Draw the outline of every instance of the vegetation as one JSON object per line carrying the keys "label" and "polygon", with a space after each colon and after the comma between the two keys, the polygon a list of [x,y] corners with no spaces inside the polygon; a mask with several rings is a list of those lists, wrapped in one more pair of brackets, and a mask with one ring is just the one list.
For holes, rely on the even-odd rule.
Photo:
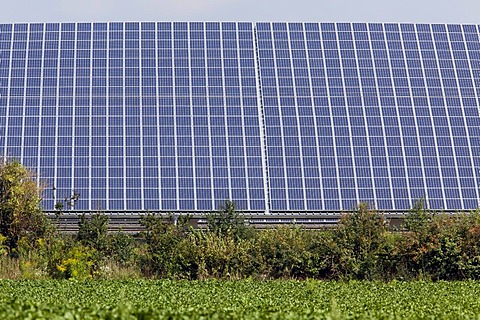
{"label": "vegetation", "polygon": [[23,166],[17,161],[8,161],[5,159],[0,159],[0,244],[2,248],[0,251],[4,253],[15,254],[15,250],[20,242],[29,243],[35,243],[36,240],[47,236],[52,229],[48,219],[43,213],[41,207],[41,198],[42,188],[36,180],[34,174]]}
{"label": "vegetation", "polygon": [[5,319],[210,319],[477,319],[480,315],[480,303],[478,299],[480,284],[472,281],[460,282],[340,282],[316,281],[311,280],[303,282],[278,280],[261,282],[248,280],[240,281],[170,281],[166,280],[156,281],[133,280],[123,281],[26,281],[14,282],[0,280],[0,318]]}
{"label": "vegetation", "polygon": [[172,218],[148,215],[143,220],[145,231],[135,237],[121,232],[107,233],[108,216],[97,214],[81,218],[78,235],[74,236],[57,233],[49,233],[33,242],[19,241],[14,255],[0,257],[0,278],[52,279],[132,278],[179,279],[302,279],[351,280],[455,280],[480,279],[480,213],[476,212],[466,215],[444,215],[430,213],[419,207],[413,210],[401,232],[391,231],[381,214],[362,204],[351,214],[344,215],[336,228],[321,230],[308,230],[298,227],[286,226],[264,230],[256,230],[244,225],[238,229],[237,220],[231,228],[195,230],[188,223],[188,219],[179,219],[175,225]]}
{"label": "vegetation", "polygon": [[0,278],[31,279],[151,278],[158,279],[300,279],[355,280],[455,280],[480,279],[480,211],[467,214],[445,215],[426,210],[421,202],[417,203],[407,217],[401,231],[390,230],[381,213],[361,204],[351,213],[343,215],[336,228],[312,231],[295,226],[281,227],[257,231],[247,224],[241,212],[237,211],[234,202],[227,201],[223,207],[207,216],[207,229],[194,231],[186,217],[178,218],[146,215],[142,221],[145,231],[134,236],[120,232],[108,233],[109,217],[100,213],[81,217],[77,234],[72,236],[57,231],[41,210],[41,185],[35,180],[34,175],[16,161],[5,161],[0,166]]}

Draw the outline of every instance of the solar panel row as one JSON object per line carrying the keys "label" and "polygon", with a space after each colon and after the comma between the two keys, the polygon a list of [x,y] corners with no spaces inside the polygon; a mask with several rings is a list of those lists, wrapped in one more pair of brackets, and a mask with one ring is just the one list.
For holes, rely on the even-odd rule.
{"label": "solar panel row", "polygon": [[81,196],[75,206],[76,210],[150,210],[199,212],[213,210],[226,199],[233,199],[242,210],[262,212],[314,212],[350,209],[363,200],[385,211],[409,209],[417,199],[424,198],[428,206],[435,209],[460,210],[477,208],[479,199],[478,177],[480,142],[478,100],[480,42],[477,27],[472,25],[285,23],[82,23],[0,24],[0,154],[18,158],[48,182],[44,203],[46,209],[53,209],[55,202],[76,192]]}

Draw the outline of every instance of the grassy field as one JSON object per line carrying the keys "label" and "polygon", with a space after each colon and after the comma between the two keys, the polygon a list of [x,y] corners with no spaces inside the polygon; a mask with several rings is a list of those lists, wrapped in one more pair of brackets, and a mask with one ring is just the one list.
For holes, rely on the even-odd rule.
{"label": "grassy field", "polygon": [[366,282],[276,281],[163,281],[130,280],[126,281],[94,281],[88,282],[66,281],[0,281],[0,319],[157,319],[161,318],[176,319],[392,319],[468,319],[480,317],[480,282],[394,282],[390,283]]}

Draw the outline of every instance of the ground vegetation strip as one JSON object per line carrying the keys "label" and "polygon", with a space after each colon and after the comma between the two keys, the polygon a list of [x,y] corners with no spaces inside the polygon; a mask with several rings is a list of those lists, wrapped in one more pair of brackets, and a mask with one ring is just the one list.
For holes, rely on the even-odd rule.
{"label": "ground vegetation strip", "polygon": [[[133,278],[191,280],[219,279],[226,280],[254,279],[259,280],[287,279],[348,280],[434,280],[480,280],[480,210],[466,214],[445,214],[429,211],[420,200],[405,217],[403,225],[393,228],[381,213],[362,203],[339,220],[337,226],[323,230],[307,230],[293,225],[258,231],[249,225],[233,202],[228,201],[217,211],[206,215],[207,225],[203,230],[194,229],[186,217],[173,218],[146,214],[141,222],[145,230],[136,236],[120,232],[108,233],[109,217],[101,213],[80,216],[78,233],[69,235],[61,232],[45,215],[41,208],[41,188],[32,174],[17,162],[0,162],[0,279],[28,279],[32,280],[61,279],[87,280],[92,279],[129,279]],[[62,212],[64,206],[58,205],[58,214]]]}
{"label": "ground vegetation strip", "polygon": [[5,280],[0,282],[0,319],[30,319],[34,318],[55,319],[219,319],[424,319],[471,319],[480,317],[480,301],[477,296],[480,291],[480,283],[471,281],[457,282],[392,282],[388,283],[367,281],[335,282],[311,280],[305,281],[278,280],[274,281],[255,281],[251,280],[233,281],[210,280],[206,281],[135,280],[121,281],[71,281],[63,280],[19,281]]}

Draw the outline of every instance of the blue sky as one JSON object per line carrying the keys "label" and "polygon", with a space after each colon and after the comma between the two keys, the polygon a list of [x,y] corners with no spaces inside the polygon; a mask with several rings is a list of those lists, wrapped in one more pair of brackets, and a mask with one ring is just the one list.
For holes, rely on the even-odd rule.
{"label": "blue sky", "polygon": [[476,0],[358,0],[223,0],[4,0],[0,14],[0,23],[19,22],[50,22],[85,21],[92,22],[115,21],[280,21],[351,22],[414,22],[437,23],[480,23],[480,1]]}

